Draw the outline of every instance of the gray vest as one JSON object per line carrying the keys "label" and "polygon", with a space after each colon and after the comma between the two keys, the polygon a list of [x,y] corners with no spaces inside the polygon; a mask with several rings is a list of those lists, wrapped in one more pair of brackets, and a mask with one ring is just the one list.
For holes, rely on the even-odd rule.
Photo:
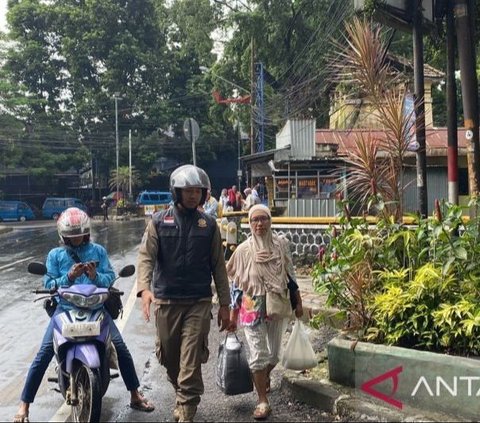
{"label": "gray vest", "polygon": [[155,298],[168,299],[198,299],[212,296],[211,285],[212,276],[211,261],[211,246],[217,223],[212,217],[198,211],[191,214],[184,214],[175,207],[170,208],[154,215],[153,219],[159,240],[158,257],[153,280]]}

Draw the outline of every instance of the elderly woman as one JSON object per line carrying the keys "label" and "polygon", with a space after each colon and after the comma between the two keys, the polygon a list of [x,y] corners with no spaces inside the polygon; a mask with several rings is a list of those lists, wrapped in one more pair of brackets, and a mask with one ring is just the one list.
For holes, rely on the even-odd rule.
{"label": "elderly woman", "polygon": [[289,288],[289,277],[297,289],[293,292],[295,308],[295,315],[300,318],[303,314],[302,304],[298,287],[294,282],[295,275],[289,248],[289,241],[274,234],[271,229],[271,213],[267,206],[259,204],[251,207],[249,211],[249,219],[251,231],[251,236],[236,249],[230,258],[227,265],[227,272],[232,284],[232,305],[229,330],[234,332],[237,328],[237,323],[244,328],[246,338],[249,348],[249,366],[251,370],[256,391],[258,395],[258,402],[253,414],[254,419],[259,420],[267,418],[272,411],[267,396],[270,389],[270,373],[279,361],[282,337],[287,321],[285,317],[274,317],[267,315],[267,292],[278,294],[287,292]]}

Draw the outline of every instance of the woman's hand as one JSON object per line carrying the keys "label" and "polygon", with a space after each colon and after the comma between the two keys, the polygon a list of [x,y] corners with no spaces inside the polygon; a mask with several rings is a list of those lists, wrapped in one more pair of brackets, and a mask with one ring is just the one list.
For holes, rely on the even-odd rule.
{"label": "woman's hand", "polygon": [[300,290],[298,290],[295,292],[297,303],[295,310],[295,314],[296,318],[300,318],[302,317],[304,312],[303,309],[302,299],[301,297]]}
{"label": "woman's hand", "polygon": [[304,312],[303,311],[303,307],[301,303],[299,304],[298,304],[295,310],[295,314],[296,318],[300,318],[302,317]]}

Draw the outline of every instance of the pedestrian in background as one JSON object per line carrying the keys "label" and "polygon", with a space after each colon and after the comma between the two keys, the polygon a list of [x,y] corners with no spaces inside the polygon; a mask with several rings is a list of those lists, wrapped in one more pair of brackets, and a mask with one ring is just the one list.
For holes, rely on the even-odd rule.
{"label": "pedestrian in background", "polygon": [[197,208],[204,203],[210,186],[208,175],[201,169],[192,165],[184,165],[173,171],[170,177],[170,188],[174,201],[174,206],[154,214],[146,229],[140,246],[137,268],[137,296],[142,297],[142,311],[146,322],[150,320],[150,305],[154,303],[157,334],[156,341],[156,353],[160,363],[166,368],[168,377],[176,392],[176,400],[173,415],[176,421],[193,421],[204,388],[201,366],[209,357],[208,344],[212,305],[211,281],[213,277],[220,305],[217,318],[220,331],[226,329],[229,323],[229,288],[220,233],[216,220]]}
{"label": "pedestrian in background", "polygon": [[236,185],[232,185],[231,189],[228,190],[228,198],[230,205],[233,209],[233,211],[242,211],[243,199],[241,192],[239,191],[238,190]]}
{"label": "pedestrian in background", "polygon": [[[246,339],[249,349],[249,366],[251,370],[255,388],[258,395],[258,402],[253,413],[253,418],[259,420],[267,418],[272,410],[268,400],[267,394],[270,390],[270,374],[279,361],[282,337],[287,323],[285,318],[275,319],[267,315],[266,304],[267,291],[283,295],[287,293],[289,277],[296,281],[288,240],[273,233],[271,229],[271,213],[267,206],[260,204],[249,208],[249,219],[251,236],[236,248],[227,264],[227,272],[232,284],[232,301],[229,331],[235,331],[238,323],[244,330]],[[296,301],[295,312],[296,317],[301,317],[303,313],[302,303],[298,286],[294,293]]]}
{"label": "pedestrian in background", "polygon": [[[223,188],[221,192],[221,194],[219,198],[219,207],[221,210],[221,214],[222,214],[227,211],[228,203],[229,199],[228,198],[228,192],[227,188]],[[219,217],[221,217],[220,214],[219,212]]]}
{"label": "pedestrian in background", "polygon": [[108,204],[107,197],[104,196],[102,199],[103,201],[101,205],[102,210],[103,214],[103,221],[109,220],[108,215]]}
{"label": "pedestrian in background", "polygon": [[249,187],[248,187],[244,189],[245,200],[243,204],[243,210],[247,211],[254,205],[255,205],[254,199],[252,193],[252,189]]}
{"label": "pedestrian in background", "polygon": [[254,205],[255,204],[260,204],[262,201],[260,195],[259,196],[260,184],[258,183],[256,183],[252,190],[252,196]]}
{"label": "pedestrian in background", "polygon": [[[203,205],[203,211],[207,214],[215,218],[215,220],[218,216],[217,217],[218,209],[218,203],[216,199],[211,195],[211,191],[207,189],[207,196]],[[200,206],[201,210],[202,206]]]}

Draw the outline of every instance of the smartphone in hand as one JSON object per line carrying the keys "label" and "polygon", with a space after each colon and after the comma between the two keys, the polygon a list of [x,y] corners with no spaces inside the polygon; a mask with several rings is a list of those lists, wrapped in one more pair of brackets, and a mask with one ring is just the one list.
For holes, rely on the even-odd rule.
{"label": "smartphone in hand", "polygon": [[[97,269],[100,264],[100,262],[98,261],[90,261],[92,262],[88,262],[84,263],[84,267],[90,264],[93,264]],[[86,273],[86,269],[85,268],[84,273]]]}

